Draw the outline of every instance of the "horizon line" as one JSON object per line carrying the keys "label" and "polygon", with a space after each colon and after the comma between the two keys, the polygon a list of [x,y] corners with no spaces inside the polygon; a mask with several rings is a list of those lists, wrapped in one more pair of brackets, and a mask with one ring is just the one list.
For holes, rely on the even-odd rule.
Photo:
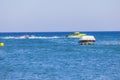
{"label": "horizon line", "polygon": [[1,33],[28,33],[26,32],[31,33],[35,33],[48,32],[48,33],[51,32],[120,32],[120,31],[114,31],[116,30],[110,31],[106,31],[108,30],[104,31],[16,31],[18,32],[12,31],[6,31],[0,32]]}

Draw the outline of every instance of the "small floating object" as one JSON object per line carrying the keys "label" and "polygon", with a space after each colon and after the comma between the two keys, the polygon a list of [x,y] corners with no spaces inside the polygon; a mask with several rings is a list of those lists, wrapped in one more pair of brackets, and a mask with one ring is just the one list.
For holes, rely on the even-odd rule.
{"label": "small floating object", "polygon": [[86,34],[82,34],[78,32],[76,32],[73,34],[65,36],[68,38],[81,38],[82,36],[86,36]]}
{"label": "small floating object", "polygon": [[16,39],[29,39],[29,35],[25,35],[24,36],[20,36]]}
{"label": "small floating object", "polygon": [[24,38],[27,39],[30,37],[27,35],[25,35]]}
{"label": "small floating object", "polygon": [[96,40],[94,36],[82,36],[79,41],[80,44],[83,45],[90,45],[94,44]]}
{"label": "small floating object", "polygon": [[0,47],[3,47],[4,45],[4,43],[2,41],[0,44]]}

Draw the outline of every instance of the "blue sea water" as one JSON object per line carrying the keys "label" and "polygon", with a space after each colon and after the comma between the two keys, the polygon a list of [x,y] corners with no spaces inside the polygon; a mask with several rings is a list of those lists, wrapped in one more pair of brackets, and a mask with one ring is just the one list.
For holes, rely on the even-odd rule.
{"label": "blue sea water", "polygon": [[[96,41],[94,45],[81,45],[78,43],[79,39],[70,39],[65,37],[66,35],[71,34],[73,33],[71,32],[35,32],[37,33],[31,32],[27,32],[23,33],[0,33],[0,42],[4,42],[5,46],[4,47],[0,47],[0,80],[120,80],[120,32],[82,32],[90,35],[94,35],[96,39]],[[29,35],[30,37],[29,39],[25,39],[24,40],[23,35]]]}

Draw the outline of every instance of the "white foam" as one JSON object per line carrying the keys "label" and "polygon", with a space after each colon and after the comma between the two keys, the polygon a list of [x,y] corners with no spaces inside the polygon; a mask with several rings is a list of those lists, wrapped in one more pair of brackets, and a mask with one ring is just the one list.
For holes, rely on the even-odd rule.
{"label": "white foam", "polygon": [[0,39],[46,39],[59,38],[63,38],[65,37],[55,36],[48,36],[50,37],[46,36],[37,36],[31,35],[33,36],[28,36],[28,38],[27,38],[24,36],[12,36],[0,37]]}

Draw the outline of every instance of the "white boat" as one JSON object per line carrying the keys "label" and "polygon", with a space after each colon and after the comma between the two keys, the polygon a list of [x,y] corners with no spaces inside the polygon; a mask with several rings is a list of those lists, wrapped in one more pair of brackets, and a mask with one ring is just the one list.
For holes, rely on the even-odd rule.
{"label": "white boat", "polygon": [[94,36],[82,36],[79,41],[80,44],[83,45],[89,45],[94,44],[96,40]]}

